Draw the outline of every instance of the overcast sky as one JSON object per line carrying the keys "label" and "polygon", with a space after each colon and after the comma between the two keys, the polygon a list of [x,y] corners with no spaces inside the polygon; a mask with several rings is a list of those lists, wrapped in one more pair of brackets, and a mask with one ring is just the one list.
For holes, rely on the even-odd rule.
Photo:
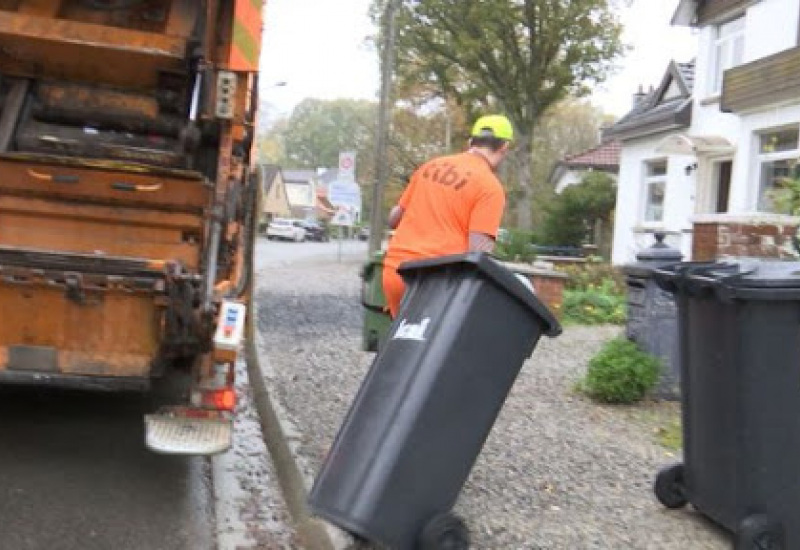
{"label": "overcast sky", "polygon": [[[379,80],[376,54],[365,43],[365,38],[374,32],[367,14],[370,0],[269,0],[266,5],[261,69],[262,101],[267,107],[267,118],[289,113],[296,103],[307,97],[326,99],[345,98],[362,98],[376,100]],[[625,26],[624,41],[633,47],[618,63],[620,69],[596,91],[591,100],[612,115],[621,116],[630,108],[632,95],[641,83],[645,88],[658,85],[671,58],[681,63],[693,59],[696,48],[696,38],[690,29],[671,27],[669,23],[679,0],[634,0],[632,7],[624,10],[621,15]],[[286,82],[286,86],[274,86],[279,82]]]}

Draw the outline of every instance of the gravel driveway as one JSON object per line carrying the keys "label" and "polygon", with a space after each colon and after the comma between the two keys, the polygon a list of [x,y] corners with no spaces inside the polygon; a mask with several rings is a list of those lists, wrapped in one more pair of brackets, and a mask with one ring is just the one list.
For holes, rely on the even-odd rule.
{"label": "gravel driveway", "polygon": [[[558,339],[543,338],[522,371],[456,505],[456,511],[468,521],[475,549],[729,549],[731,538],[690,509],[668,512],[652,497],[651,484],[659,467],[676,460],[674,453],[656,443],[655,431],[675,416],[675,403],[648,403],[633,407],[599,406],[571,390],[591,357],[607,340],[621,333],[619,327],[570,327]],[[278,398],[299,430],[299,451],[310,474],[317,470],[374,356],[360,350],[362,311],[359,300],[359,262],[347,257],[343,260],[304,260],[273,267],[262,267],[258,274],[259,329],[280,394]]]}

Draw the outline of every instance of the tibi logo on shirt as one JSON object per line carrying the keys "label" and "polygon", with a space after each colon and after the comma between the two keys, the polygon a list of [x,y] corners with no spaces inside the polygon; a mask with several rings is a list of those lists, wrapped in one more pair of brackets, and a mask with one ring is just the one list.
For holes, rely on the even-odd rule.
{"label": "tibi logo on shirt", "polygon": [[425,332],[430,322],[430,318],[424,318],[420,323],[416,324],[407,322],[407,319],[402,319],[400,325],[391,339],[400,339],[421,341],[425,341]]}

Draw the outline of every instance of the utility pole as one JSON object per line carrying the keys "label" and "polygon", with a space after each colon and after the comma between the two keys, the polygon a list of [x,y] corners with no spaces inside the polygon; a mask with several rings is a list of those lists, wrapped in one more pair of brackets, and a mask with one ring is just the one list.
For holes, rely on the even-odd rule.
{"label": "utility pole", "polygon": [[401,0],[386,0],[382,21],[381,60],[381,83],[376,138],[376,182],[373,190],[372,213],[370,224],[370,235],[368,249],[369,259],[380,249],[385,226],[383,208],[384,190],[389,174],[387,147],[391,109],[392,85],[395,53],[396,31],[396,12]]}

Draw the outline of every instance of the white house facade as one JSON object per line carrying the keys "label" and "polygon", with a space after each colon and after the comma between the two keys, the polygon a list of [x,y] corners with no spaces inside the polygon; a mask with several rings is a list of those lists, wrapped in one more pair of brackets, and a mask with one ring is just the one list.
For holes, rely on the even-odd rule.
{"label": "white house facade", "polygon": [[654,243],[653,232],[667,233],[666,243],[686,253],[691,247],[685,233],[690,229],[688,214],[694,210],[694,157],[683,152],[671,153],[658,150],[665,139],[680,136],[689,131],[692,118],[692,96],[695,63],[678,64],[673,62],[667,68],[660,86],[649,93],[634,95],[634,108],[613,126],[604,130],[604,137],[620,140],[621,147],[612,250],[612,263],[619,264],[634,261],[637,252]]}
{"label": "white house facade", "polygon": [[[617,264],[631,262],[648,240],[640,238],[647,232],[660,231],[668,234],[667,241],[683,251],[685,259],[698,259],[698,225],[734,223],[747,226],[790,225],[796,221],[777,212],[769,194],[778,179],[790,175],[800,154],[800,57],[800,0],[681,0],[672,23],[698,28],[698,49],[690,87],[691,115],[647,134],[637,107],[610,130],[623,141],[612,261]],[[663,85],[646,99],[652,105],[669,98]]]}

